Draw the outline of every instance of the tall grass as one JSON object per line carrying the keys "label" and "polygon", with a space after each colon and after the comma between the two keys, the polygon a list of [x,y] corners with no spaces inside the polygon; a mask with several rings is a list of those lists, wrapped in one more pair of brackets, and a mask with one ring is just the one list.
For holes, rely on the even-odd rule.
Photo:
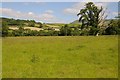
{"label": "tall grass", "polygon": [[2,66],[3,68],[3,77],[6,78],[48,78],[46,77],[53,78],[101,78],[114,78],[118,77],[118,40],[117,36],[101,36],[97,37],[91,36],[77,36],[71,37],[63,36],[65,37],[55,36],[47,36],[45,37],[12,37],[4,38],[3,41],[3,54],[2,52],[3,58]]}

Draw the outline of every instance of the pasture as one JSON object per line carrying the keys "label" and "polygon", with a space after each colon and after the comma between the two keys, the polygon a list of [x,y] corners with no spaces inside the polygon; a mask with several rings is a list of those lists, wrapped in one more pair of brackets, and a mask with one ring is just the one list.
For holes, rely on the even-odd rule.
{"label": "pasture", "polygon": [[2,77],[5,78],[117,78],[118,76],[118,36],[97,36],[99,37],[91,36],[44,36],[42,37],[7,37],[2,39]]}

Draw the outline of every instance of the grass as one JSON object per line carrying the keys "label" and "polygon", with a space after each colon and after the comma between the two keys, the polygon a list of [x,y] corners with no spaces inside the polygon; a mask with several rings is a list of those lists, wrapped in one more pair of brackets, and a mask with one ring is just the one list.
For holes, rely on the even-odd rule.
{"label": "grass", "polygon": [[47,26],[52,27],[61,27],[65,25],[66,24],[60,23],[53,23],[55,24],[51,23],[52,24],[48,23],[50,24],[46,24]]}
{"label": "grass", "polygon": [[2,38],[0,36],[0,80],[2,77]]}
{"label": "grass", "polygon": [[86,36],[66,37],[62,37],[52,36],[47,37],[43,36],[45,37],[11,37],[3,38],[3,44],[2,49],[3,47],[2,56],[3,54],[2,61],[2,68],[2,77],[5,78],[48,78],[46,77],[53,78],[117,78],[118,76],[118,37],[116,36],[101,36],[97,37],[91,36]]}

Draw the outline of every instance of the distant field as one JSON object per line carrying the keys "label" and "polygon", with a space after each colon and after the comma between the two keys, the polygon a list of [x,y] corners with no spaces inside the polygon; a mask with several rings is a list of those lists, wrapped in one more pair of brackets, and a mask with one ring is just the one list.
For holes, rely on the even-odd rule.
{"label": "distant field", "polygon": [[65,24],[60,23],[62,24],[57,23],[59,24],[55,23],[57,24],[53,23],[55,24],[45,24],[49,27],[59,27],[57,28],[64,26]]}
{"label": "distant field", "polygon": [[[24,27],[24,29],[37,30],[37,31],[44,30],[42,28],[32,27]],[[14,30],[18,30],[20,28],[16,27],[9,27],[9,29]]]}
{"label": "distant field", "polygon": [[91,36],[68,37],[59,37],[55,36],[49,37],[51,36],[45,37],[13,37],[3,38],[2,55],[2,74],[3,78],[47,78],[45,77],[54,78],[103,78],[117,78],[118,76],[118,37],[116,36],[101,36],[97,37]]}
{"label": "distant field", "polygon": [[51,27],[58,27],[59,28],[61,26],[49,24],[46,26]]}

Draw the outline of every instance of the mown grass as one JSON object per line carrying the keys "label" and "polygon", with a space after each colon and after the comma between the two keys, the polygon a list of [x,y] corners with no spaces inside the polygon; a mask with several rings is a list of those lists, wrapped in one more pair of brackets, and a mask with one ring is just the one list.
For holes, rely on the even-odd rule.
{"label": "mown grass", "polygon": [[59,37],[55,36],[51,37],[47,37],[43,36],[45,37],[13,37],[3,38],[2,65],[2,76],[5,78],[48,78],[46,77],[53,78],[114,78],[118,77],[118,37],[116,36],[102,36],[96,37],[92,36],[88,36],[64,37]]}

